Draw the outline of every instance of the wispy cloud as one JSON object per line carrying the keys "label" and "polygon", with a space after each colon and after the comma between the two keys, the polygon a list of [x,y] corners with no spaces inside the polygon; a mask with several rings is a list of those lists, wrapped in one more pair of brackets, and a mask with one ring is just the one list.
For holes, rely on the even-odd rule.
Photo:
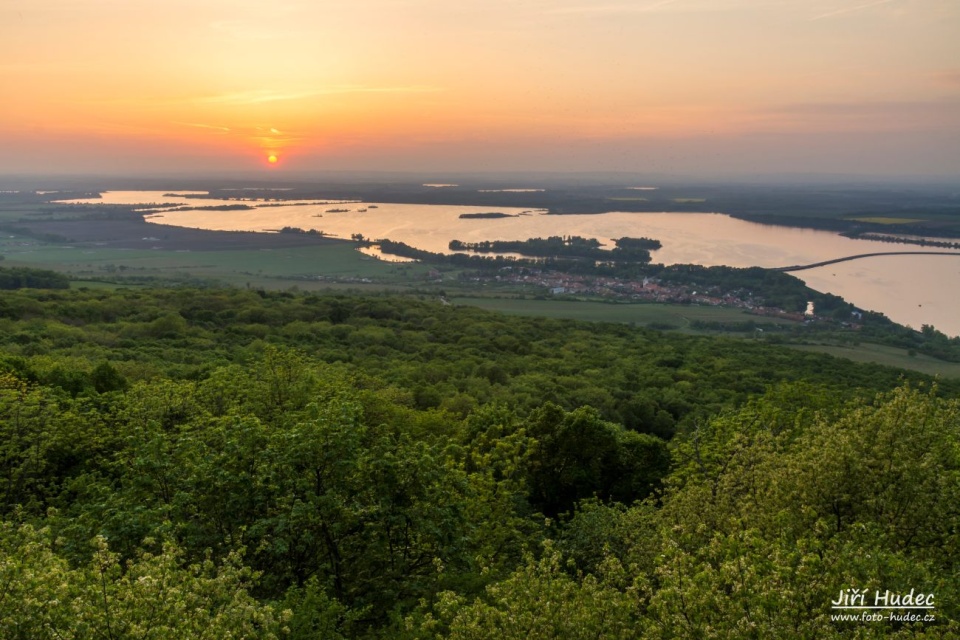
{"label": "wispy cloud", "polygon": [[302,133],[293,133],[289,131],[281,131],[275,127],[266,125],[231,127],[201,123],[172,121],[171,124],[184,127],[188,127],[202,130],[218,136],[226,136],[253,141],[265,147],[282,147],[305,139]]}
{"label": "wispy cloud", "polygon": [[206,103],[229,104],[255,104],[282,101],[294,101],[329,95],[376,93],[390,94],[413,93],[433,93],[443,91],[438,87],[423,85],[397,86],[386,86],[382,87],[358,85],[337,85],[315,90],[284,92],[265,90],[256,90],[237,92],[199,98],[197,102]]}
{"label": "wispy cloud", "polygon": [[249,139],[256,142],[262,146],[269,147],[285,147],[293,143],[300,142],[309,139],[305,137],[289,136],[280,137],[262,136],[250,136]]}
{"label": "wispy cloud", "polygon": [[811,18],[810,21],[815,21],[856,12],[857,12],[877,6],[895,2],[898,0],[873,0],[875,1],[852,6],[844,7],[824,13]]}
{"label": "wispy cloud", "polygon": [[660,0],[643,4],[583,4],[551,9],[548,13],[555,14],[609,14],[642,13],[655,11],[661,8],[680,2],[682,0]]}
{"label": "wispy cloud", "polygon": [[226,134],[231,132],[230,128],[222,126],[197,123],[178,122],[174,121],[171,124],[209,130],[218,132],[222,134]]}

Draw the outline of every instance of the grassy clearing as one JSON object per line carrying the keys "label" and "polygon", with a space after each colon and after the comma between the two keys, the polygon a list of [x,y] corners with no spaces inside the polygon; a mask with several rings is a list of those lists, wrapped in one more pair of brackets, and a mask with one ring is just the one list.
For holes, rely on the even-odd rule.
{"label": "grassy clearing", "polygon": [[787,323],[787,321],[757,317],[738,309],[688,305],[674,305],[655,303],[620,304],[571,300],[540,300],[504,298],[453,297],[450,302],[516,315],[529,315],[580,320],[631,323],[642,325],[667,325],[681,329],[689,329],[691,322],[696,321],[731,323],[753,321],[759,324],[768,323]]}
{"label": "grassy clearing", "polygon": [[960,378],[960,363],[945,362],[922,354],[911,356],[906,350],[882,345],[863,343],[859,345],[844,346],[823,344],[819,345],[787,345],[798,350],[821,352],[859,362],[873,363],[912,370],[931,375],[938,375],[948,378]]}
{"label": "grassy clearing", "polygon": [[[645,326],[672,326],[689,333],[704,333],[690,329],[690,323],[696,321],[733,323],[751,321],[761,323],[796,324],[789,321],[754,316],[737,309],[647,303],[631,304],[610,304],[599,302],[502,298],[452,297],[450,302],[516,315],[544,316],[552,318],[629,323]],[[946,362],[920,354],[911,357],[906,350],[882,345],[863,343],[855,346],[827,345],[785,345],[799,350],[825,353],[857,362],[880,364],[948,378],[960,378],[960,363]]]}

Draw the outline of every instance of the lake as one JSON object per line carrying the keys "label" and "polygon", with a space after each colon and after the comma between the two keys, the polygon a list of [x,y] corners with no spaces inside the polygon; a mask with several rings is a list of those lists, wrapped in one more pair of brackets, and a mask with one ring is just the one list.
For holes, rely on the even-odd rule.
{"label": "lake", "polygon": [[[448,241],[518,240],[555,235],[577,235],[596,238],[612,246],[612,238],[644,236],[661,240],[663,248],[653,253],[655,262],[746,267],[750,266],[773,267],[813,263],[855,254],[904,250],[925,250],[918,247],[847,238],[830,232],[765,225],[738,220],[719,213],[612,213],[552,216],[540,211],[517,208],[379,203],[311,200],[282,202],[293,206],[276,206],[277,202],[247,201],[255,209],[234,211],[169,211],[148,215],[148,222],[214,230],[272,231],[287,226],[321,230],[327,235],[346,238],[358,233],[369,239],[387,238],[434,252],[448,252]],[[960,251],[956,256],[916,255],[871,257],[794,273],[814,289],[839,295],[861,308],[882,312],[893,320],[917,328],[927,323],[952,336],[960,336],[960,297],[956,293],[960,278]],[[136,191],[105,192],[100,202],[120,204],[168,203],[172,206],[210,206],[238,203],[234,200],[198,199],[164,196],[164,192]],[[517,216],[492,219],[461,219],[459,214],[496,212]]]}

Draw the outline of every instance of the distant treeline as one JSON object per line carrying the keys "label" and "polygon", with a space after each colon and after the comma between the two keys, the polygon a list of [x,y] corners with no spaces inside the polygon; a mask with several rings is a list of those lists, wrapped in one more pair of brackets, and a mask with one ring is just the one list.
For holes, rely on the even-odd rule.
{"label": "distant treeline", "polygon": [[[917,219],[909,222],[887,223],[872,222],[864,218],[898,215],[896,211],[889,212],[854,212],[842,217],[831,218],[800,215],[777,215],[730,213],[731,217],[760,224],[812,229],[837,232],[847,237],[874,240],[882,240],[867,234],[877,233],[886,235],[897,234],[931,236],[950,238],[956,238],[960,233],[950,218],[951,213],[934,212],[929,215],[935,222],[925,219]],[[901,240],[884,240],[890,242],[901,241],[905,243],[929,246],[953,246],[949,243],[940,244],[935,241],[917,239],[912,241],[908,239]]]}
{"label": "distant treeline", "polygon": [[66,289],[70,287],[70,282],[66,275],[52,271],[20,267],[4,268],[0,267],[0,290],[13,290],[25,288]]}
{"label": "distant treeline", "polygon": [[840,235],[851,238],[890,243],[915,245],[927,247],[932,247],[956,249],[960,249],[960,242],[940,241],[919,237],[907,237],[885,234],[874,232],[846,232]]}

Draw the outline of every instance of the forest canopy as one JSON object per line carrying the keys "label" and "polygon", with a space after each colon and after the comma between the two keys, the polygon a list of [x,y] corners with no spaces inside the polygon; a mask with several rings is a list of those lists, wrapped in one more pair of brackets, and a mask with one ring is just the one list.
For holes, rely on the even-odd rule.
{"label": "forest canopy", "polygon": [[[955,535],[960,521],[958,384],[753,342],[668,334],[623,325],[509,317],[410,297],[294,294],[225,289],[115,290],[111,291],[16,291],[4,295],[0,312],[0,637],[272,638],[823,637],[948,637],[958,633]],[[934,593],[933,621],[841,622],[829,607],[844,589]]]}

